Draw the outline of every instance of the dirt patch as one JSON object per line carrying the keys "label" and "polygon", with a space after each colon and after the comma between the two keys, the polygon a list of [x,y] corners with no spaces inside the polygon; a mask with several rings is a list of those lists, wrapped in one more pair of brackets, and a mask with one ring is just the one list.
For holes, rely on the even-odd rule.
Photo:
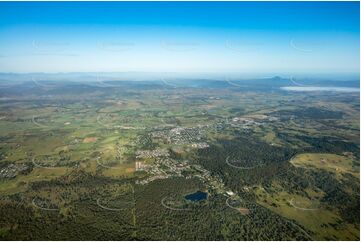
{"label": "dirt patch", "polygon": [[175,147],[171,148],[172,151],[177,154],[181,154],[184,153],[184,149],[181,147]]}
{"label": "dirt patch", "polygon": [[86,137],[88,138],[84,138],[83,143],[91,143],[96,142],[98,138],[96,137]]}
{"label": "dirt patch", "polygon": [[250,210],[247,208],[240,208],[238,209],[239,211],[242,215],[246,215],[249,214]]}
{"label": "dirt patch", "polygon": [[127,173],[133,173],[135,170],[135,168],[126,168],[125,171]]}

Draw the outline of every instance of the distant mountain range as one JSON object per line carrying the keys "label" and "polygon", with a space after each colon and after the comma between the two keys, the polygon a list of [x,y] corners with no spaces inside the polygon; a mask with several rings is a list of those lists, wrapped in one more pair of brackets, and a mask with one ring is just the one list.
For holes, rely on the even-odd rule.
{"label": "distant mountain range", "polygon": [[245,87],[250,88],[254,87],[261,88],[278,88],[284,86],[319,86],[352,87],[360,87],[360,82],[358,78],[350,79],[340,79],[302,78],[304,79],[299,78],[275,76],[268,78],[253,78],[221,77],[209,74],[194,74],[194,77],[186,77],[186,75],[191,76],[193,74],[180,74],[175,78],[169,73],[165,74],[159,73],[133,72],[108,72],[96,73],[80,72],[78,73],[28,73],[24,74],[8,73],[0,73],[0,83],[5,84],[5,83],[24,82],[30,81],[39,83],[62,82],[73,82],[102,83],[105,85],[109,84],[117,85],[121,82],[128,82],[137,81],[142,83],[147,82],[173,87],[205,87],[214,88],[231,87],[240,88]]}

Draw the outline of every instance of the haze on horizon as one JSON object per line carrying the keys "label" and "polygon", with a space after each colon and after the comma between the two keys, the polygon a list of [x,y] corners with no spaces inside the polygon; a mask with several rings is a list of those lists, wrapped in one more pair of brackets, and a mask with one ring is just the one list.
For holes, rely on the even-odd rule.
{"label": "haze on horizon", "polygon": [[359,73],[360,57],[359,34],[359,2],[193,2],[0,2],[0,72],[181,72],[205,72],[288,73]]}

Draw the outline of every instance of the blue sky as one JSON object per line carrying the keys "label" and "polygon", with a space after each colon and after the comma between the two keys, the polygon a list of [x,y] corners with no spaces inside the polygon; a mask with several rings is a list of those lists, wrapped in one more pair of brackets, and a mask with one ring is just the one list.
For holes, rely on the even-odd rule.
{"label": "blue sky", "polygon": [[358,73],[360,62],[360,47],[359,2],[0,2],[0,72],[104,72],[108,71],[197,72],[226,72],[271,73],[277,74],[290,73]]}

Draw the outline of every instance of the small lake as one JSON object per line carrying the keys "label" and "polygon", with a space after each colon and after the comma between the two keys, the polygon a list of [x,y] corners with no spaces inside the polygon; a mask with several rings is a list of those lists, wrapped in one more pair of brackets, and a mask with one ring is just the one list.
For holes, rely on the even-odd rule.
{"label": "small lake", "polygon": [[185,198],[186,199],[192,201],[199,201],[206,200],[208,196],[208,193],[200,191],[197,191],[197,192],[190,194],[186,195]]}
{"label": "small lake", "polygon": [[339,92],[360,92],[360,90],[359,88],[347,87],[329,87],[311,86],[284,86],[286,87],[281,87],[282,90],[291,91],[305,92],[320,91]]}

